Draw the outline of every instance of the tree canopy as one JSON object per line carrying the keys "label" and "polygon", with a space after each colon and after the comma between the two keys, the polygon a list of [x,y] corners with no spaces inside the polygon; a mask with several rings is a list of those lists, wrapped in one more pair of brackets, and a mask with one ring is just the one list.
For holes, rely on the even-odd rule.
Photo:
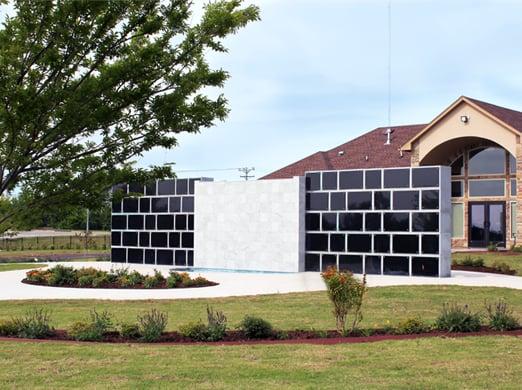
{"label": "tree canopy", "polygon": [[108,188],[115,183],[134,181],[141,182],[171,174],[170,169],[162,166],[138,170],[130,164],[134,158],[158,146],[168,148],[176,147],[176,135],[182,132],[195,133],[226,117],[228,110],[225,96],[210,97],[207,92],[209,87],[222,87],[229,75],[224,69],[211,69],[207,59],[209,52],[227,52],[223,39],[260,17],[257,6],[243,4],[242,0],[219,0],[206,4],[200,20],[191,20],[194,7],[191,0],[138,0],[128,1],[106,0],[18,0],[13,2],[15,13],[6,18],[0,29],[0,197],[21,187],[26,201],[24,206],[0,211],[0,230],[8,229],[12,216],[30,212],[31,207],[55,207],[59,205],[76,205],[87,207],[100,204],[100,198],[106,196]]}

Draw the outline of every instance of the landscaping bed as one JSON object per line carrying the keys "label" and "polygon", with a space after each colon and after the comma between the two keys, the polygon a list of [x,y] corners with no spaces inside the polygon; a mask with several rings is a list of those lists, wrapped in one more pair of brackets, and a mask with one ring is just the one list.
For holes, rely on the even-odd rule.
{"label": "landscaping bed", "polygon": [[192,279],[188,273],[170,272],[168,277],[164,277],[159,271],[155,270],[153,275],[144,275],[135,270],[131,272],[126,268],[108,271],[99,270],[92,267],[87,267],[76,269],[72,267],[58,265],[48,269],[35,269],[28,271],[22,283],[41,286],[77,288],[129,289],[164,289],[181,288],[204,287],[214,286],[218,284],[203,277],[199,276]]}
{"label": "landscaping bed", "polygon": [[515,275],[517,274],[516,270],[504,270],[493,267],[487,266],[478,266],[458,264],[453,264],[451,267],[452,270],[468,271],[473,272],[478,272],[489,273],[509,275]]}

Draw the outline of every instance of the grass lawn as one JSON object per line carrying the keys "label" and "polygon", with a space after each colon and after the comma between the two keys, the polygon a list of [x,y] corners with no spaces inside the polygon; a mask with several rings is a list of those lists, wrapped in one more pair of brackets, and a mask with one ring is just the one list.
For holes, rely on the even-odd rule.
{"label": "grass lawn", "polygon": [[476,252],[472,253],[452,253],[452,259],[455,260],[460,261],[469,256],[473,258],[482,258],[486,266],[491,266],[494,262],[504,263],[508,264],[511,268],[517,271],[517,275],[522,275],[522,253],[516,253],[510,252],[505,254],[492,252]]}
{"label": "grass lawn", "polygon": [[[206,306],[210,305],[226,314],[229,323],[232,327],[236,326],[245,314],[258,315],[270,321],[278,328],[289,330],[298,328],[303,329],[335,329],[335,323],[332,317],[330,305],[325,292],[313,292],[245,297],[213,298],[209,299],[138,301],[77,300],[21,301],[0,301],[0,319],[22,314],[28,309],[35,306],[42,306],[52,311],[52,317],[56,328],[67,327],[76,321],[88,316],[89,310],[95,307],[98,311],[107,310],[115,315],[115,321],[136,321],[136,315],[153,307],[168,313],[169,319],[168,330],[177,330],[180,325],[206,318]],[[402,319],[418,315],[428,320],[435,318],[444,302],[469,303],[473,309],[481,310],[485,301],[503,297],[512,305],[517,316],[522,319],[522,290],[480,287],[440,286],[401,286],[370,288],[365,303],[362,327],[381,327],[389,321],[393,324]]]}
{"label": "grass lawn", "polygon": [[386,387],[391,388],[445,389],[450,388],[474,389],[481,388],[519,389],[522,374],[522,342],[515,337],[497,336],[496,337],[444,338],[392,341],[363,344],[348,344],[331,346],[309,345],[223,346],[180,346],[32,343],[0,342],[0,384],[2,388],[182,388],[203,388],[208,389],[243,388],[312,389],[319,388],[362,389]]}
{"label": "grass lawn", "polygon": [[9,263],[5,264],[0,264],[0,272],[6,271],[19,270],[30,269],[46,267],[47,266],[42,264],[18,263]]}

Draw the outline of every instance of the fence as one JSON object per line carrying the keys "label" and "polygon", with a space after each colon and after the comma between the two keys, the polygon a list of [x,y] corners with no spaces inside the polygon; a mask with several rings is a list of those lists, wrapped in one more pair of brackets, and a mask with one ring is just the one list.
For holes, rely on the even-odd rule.
{"label": "fence", "polygon": [[90,249],[98,250],[110,248],[110,234],[105,235],[87,236],[82,235],[60,236],[47,236],[25,237],[0,238],[0,250],[5,251],[41,250]]}

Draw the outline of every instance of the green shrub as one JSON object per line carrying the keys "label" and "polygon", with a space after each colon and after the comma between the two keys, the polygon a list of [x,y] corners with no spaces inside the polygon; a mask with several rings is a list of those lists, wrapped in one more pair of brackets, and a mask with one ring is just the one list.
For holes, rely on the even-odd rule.
{"label": "green shrub", "polygon": [[499,331],[503,331],[517,329],[520,325],[518,320],[513,314],[513,310],[509,306],[503,299],[499,299],[494,305],[487,303],[485,305],[487,315],[488,324],[491,329]]}
{"label": "green shrub", "polygon": [[454,304],[450,305],[448,304],[444,304],[440,313],[436,321],[436,328],[439,330],[451,332],[471,332],[480,330],[480,326],[481,326],[479,313],[472,313],[467,305],[461,306]]}
{"label": "green shrub", "polygon": [[95,278],[95,277],[91,275],[83,275],[78,278],[78,286],[81,287],[89,287],[93,286],[93,282]]}
{"label": "green shrub", "polygon": [[522,252],[522,245],[514,246],[516,245],[512,246],[511,251],[515,252],[520,253]]}
{"label": "green shrub", "polygon": [[361,311],[363,300],[366,290],[366,276],[360,281],[354,277],[351,273],[338,271],[335,267],[330,267],[325,271],[321,275],[327,288],[327,294],[334,307],[333,312],[336,322],[336,326],[339,333],[346,334],[346,323],[350,312],[352,313],[353,319],[350,332],[354,331],[358,324],[362,319],[362,311]]}
{"label": "green shrub", "polygon": [[209,283],[209,281],[205,278],[201,276],[197,276],[196,278],[192,279],[188,278],[183,280],[183,285],[186,287],[196,287],[207,286]]}
{"label": "green shrub", "polygon": [[497,244],[496,244],[492,242],[488,244],[487,249],[487,250],[493,252],[491,251],[496,251],[497,249]]}
{"label": "green shrub", "polygon": [[96,288],[98,288],[110,283],[110,282],[109,278],[107,274],[101,274],[93,279],[92,282],[92,286]]}
{"label": "green shrub", "polygon": [[201,322],[185,324],[180,327],[180,333],[185,337],[189,338],[194,341],[207,341],[209,336],[208,327],[200,321]]}
{"label": "green shrub", "polygon": [[397,325],[396,332],[398,334],[416,334],[429,332],[431,330],[431,326],[426,323],[419,317],[412,317],[414,318],[409,318],[402,321]]}
{"label": "green shrub", "polygon": [[35,308],[28,311],[24,316],[16,318],[12,320],[16,329],[18,337],[36,339],[48,337],[53,334],[54,330],[50,324],[50,314],[47,310],[40,308]]}
{"label": "green shrub", "polygon": [[138,339],[142,337],[138,324],[132,323],[121,323],[119,327],[119,332],[122,337],[126,339]]}
{"label": "green shrub", "polygon": [[208,325],[207,323],[208,333],[208,341],[218,341],[223,339],[226,333],[227,323],[227,319],[223,312],[219,311],[214,312],[214,310],[209,306],[207,306],[207,317]]}
{"label": "green shrub", "polygon": [[158,286],[158,282],[157,279],[152,276],[146,276],[144,279],[143,284],[144,288],[154,288]]}
{"label": "green shrub", "polygon": [[16,336],[18,332],[18,328],[17,323],[13,320],[4,320],[0,321],[0,336]]}
{"label": "green shrub", "polygon": [[252,316],[246,315],[240,324],[239,328],[248,338],[255,339],[259,339],[268,338],[273,335],[273,328],[271,324],[267,321],[259,317]]}
{"label": "green shrub", "polygon": [[168,319],[167,314],[163,312],[159,311],[155,309],[151,309],[150,311],[138,316],[139,330],[143,340],[147,342],[153,342],[159,340],[167,325]]}
{"label": "green shrub", "polygon": [[90,313],[90,321],[80,321],[73,324],[68,333],[74,339],[78,341],[101,341],[105,333],[106,333],[112,328],[112,319],[110,314],[105,311],[100,314],[94,308]]}
{"label": "green shrub", "polygon": [[492,268],[493,268],[498,271],[505,274],[516,274],[516,271],[511,268],[508,263],[496,261],[492,264]]}
{"label": "green shrub", "polygon": [[484,262],[483,258],[477,257],[479,258],[474,258],[471,256],[466,256],[465,258],[458,263],[456,264],[460,264],[465,266],[476,267],[482,267],[484,266]]}
{"label": "green shrub", "polygon": [[171,271],[168,276],[166,281],[168,289],[169,288],[175,288],[177,285],[182,283],[182,278],[180,274],[181,273]]}
{"label": "green shrub", "polygon": [[77,275],[73,267],[64,266],[59,264],[49,270],[50,274],[48,280],[48,284],[52,286],[75,285],[77,284]]}

